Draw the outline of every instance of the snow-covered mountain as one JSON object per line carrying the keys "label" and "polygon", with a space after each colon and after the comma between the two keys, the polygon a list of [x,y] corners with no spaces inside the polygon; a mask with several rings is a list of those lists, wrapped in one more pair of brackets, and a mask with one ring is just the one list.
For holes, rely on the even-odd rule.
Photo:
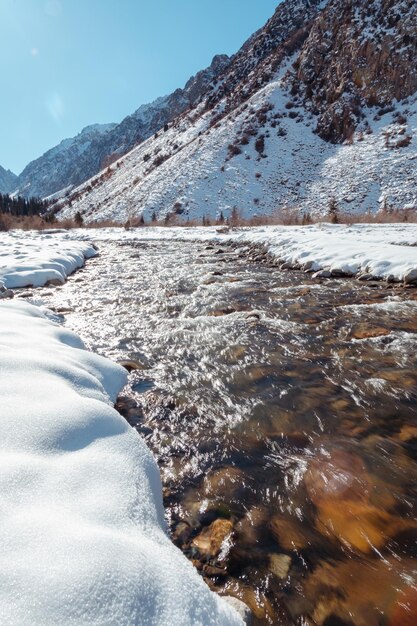
{"label": "snow-covered mountain", "polygon": [[246,215],[270,213],[277,209],[295,208],[311,212],[326,212],[330,199],[335,198],[342,209],[352,212],[375,211],[382,206],[398,208],[417,207],[417,4],[411,0],[284,0],[264,27],[254,34],[236,55],[224,61],[224,67],[206,86],[206,93],[173,119],[169,126],[154,134],[107,169],[73,191],[57,207],[65,217],[79,211],[89,220],[111,219],[122,220],[143,213],[148,220],[154,211],[160,217],[168,214],[194,217],[226,215],[235,207]]}
{"label": "snow-covered mountain", "polygon": [[17,176],[9,170],[5,170],[1,165],[0,168],[0,193],[9,193],[15,188],[17,180]]}
{"label": "snow-covered mountain", "polygon": [[114,128],[116,124],[96,124],[85,127],[76,137],[65,139],[37,159],[28,164],[18,177],[14,191],[20,195],[36,197],[46,197],[68,186],[81,183],[96,173],[101,167],[100,159],[94,159],[91,148]]}
{"label": "snow-covered mountain", "polygon": [[150,104],[142,105],[136,112],[122,120],[119,124],[92,125],[85,128],[76,137],[64,140],[58,145],[27,165],[14,184],[14,190],[20,195],[46,197],[75,187],[91,177],[163,127],[181,113],[195,104],[207,90],[217,75],[224,70],[229,61],[225,54],[214,57],[211,66],[190,78],[183,89],[178,89],[169,95],[158,99]]}

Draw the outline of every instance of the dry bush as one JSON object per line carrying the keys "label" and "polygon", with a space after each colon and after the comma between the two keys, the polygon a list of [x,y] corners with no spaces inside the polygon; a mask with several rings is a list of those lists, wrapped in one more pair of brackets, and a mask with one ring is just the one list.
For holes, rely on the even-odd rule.
{"label": "dry bush", "polygon": [[41,230],[47,228],[49,228],[53,225],[40,216],[15,216],[2,213],[0,216],[0,231],[6,231],[14,229],[27,230]]}

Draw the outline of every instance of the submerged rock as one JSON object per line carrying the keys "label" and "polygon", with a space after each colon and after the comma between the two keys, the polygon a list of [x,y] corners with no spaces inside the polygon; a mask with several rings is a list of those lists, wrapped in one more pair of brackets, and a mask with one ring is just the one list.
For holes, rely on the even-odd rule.
{"label": "submerged rock", "polygon": [[374,503],[383,502],[377,488],[376,479],[370,476],[363,461],[358,455],[336,448],[330,454],[314,459],[304,477],[308,495],[317,508],[316,527],[322,534],[336,538],[348,548],[369,554],[375,549],[381,549],[389,538],[410,527],[411,522],[399,518]]}
{"label": "submerged rock", "polygon": [[283,554],[271,554],[270,557],[269,568],[272,573],[279,579],[286,579],[288,576],[291,567],[292,561],[291,557],[287,555]]}
{"label": "submerged rock", "polygon": [[204,554],[211,557],[215,557],[219,555],[228,540],[231,536],[233,531],[233,525],[230,520],[219,518],[207,527],[196,537],[192,540],[192,545],[198,549],[200,553]]}
{"label": "submerged rock", "polygon": [[273,536],[281,547],[285,550],[291,551],[294,550],[298,551],[307,548],[311,541],[311,533],[296,518],[287,518],[280,515],[276,515],[269,521],[269,526]]}

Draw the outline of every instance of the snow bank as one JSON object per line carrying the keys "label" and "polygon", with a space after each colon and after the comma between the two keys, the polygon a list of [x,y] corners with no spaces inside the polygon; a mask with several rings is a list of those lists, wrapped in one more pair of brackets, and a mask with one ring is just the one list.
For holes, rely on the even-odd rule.
{"label": "snow bank", "polygon": [[95,232],[95,240],[188,240],[225,243],[231,241],[240,242],[244,244],[256,243],[264,245],[272,255],[283,262],[293,265],[307,266],[312,270],[327,269],[331,271],[340,271],[350,275],[369,274],[375,277],[400,281],[415,274],[417,280],[417,224],[386,224],[380,225],[358,224],[349,226],[343,225],[318,224],[306,227],[272,226],[232,229],[227,232],[218,228],[144,228],[127,231],[120,229],[105,229]]}
{"label": "snow bank", "polygon": [[11,288],[29,286],[41,286],[50,281],[58,283],[63,283],[68,275],[83,265],[86,259],[95,255],[96,251],[91,244],[81,241],[75,241],[68,238],[67,233],[57,232],[34,232],[12,231],[7,233],[0,233],[0,287]]}
{"label": "snow bank", "polygon": [[[78,336],[52,323],[39,308],[21,301],[0,301],[0,489],[2,496],[0,511],[0,592],[1,622],[10,626],[54,625],[185,626],[242,625],[242,621],[226,603],[210,591],[189,562],[171,542],[165,532],[159,472],[151,454],[140,437],[113,408],[113,402],[126,380],[125,370],[97,355],[87,352]],[[55,270],[60,276],[81,259],[73,251],[89,251],[70,242],[64,252],[51,246],[42,257],[28,242],[24,266],[30,271],[28,257],[36,258],[37,268]],[[45,267],[55,255],[60,269]],[[25,246],[17,239],[16,246],[23,253]],[[20,267],[18,259],[15,264],[17,277]]]}

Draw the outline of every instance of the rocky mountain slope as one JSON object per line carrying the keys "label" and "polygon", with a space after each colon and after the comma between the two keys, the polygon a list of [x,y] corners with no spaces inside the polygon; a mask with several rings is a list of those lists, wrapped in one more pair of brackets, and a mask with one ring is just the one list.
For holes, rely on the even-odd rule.
{"label": "rocky mountain slope", "polygon": [[225,65],[195,104],[174,118],[165,131],[152,136],[106,170],[72,192],[56,209],[66,216],[80,211],[87,220],[111,219],[124,220],[133,215],[181,216],[192,219],[230,213],[235,207],[246,216],[290,209],[319,213],[326,213],[330,199],[335,198],[341,208],[350,212],[376,211],[380,208],[417,208],[417,101],[417,4],[412,0],[287,0],[279,5],[274,15]]}
{"label": "rocky mountain slope", "polygon": [[81,183],[96,173],[101,167],[100,156],[91,148],[98,143],[114,128],[116,124],[109,124],[101,125],[97,124],[86,127],[75,137],[66,139],[37,159],[28,164],[17,178],[17,183],[14,190],[17,194],[28,197],[45,197],[72,185]]}
{"label": "rocky mountain slope", "polygon": [[16,181],[13,189],[21,195],[46,197],[76,186],[88,179],[165,126],[181,113],[195,104],[207,90],[214,78],[227,67],[229,60],[225,54],[214,57],[210,67],[199,72],[188,81],[183,89],[178,89],[170,95],[158,99],[150,104],[142,105],[136,112],[122,120],[120,124],[93,125],[85,128],[74,138],[66,139],[37,159],[28,164]]}
{"label": "rocky mountain slope", "polygon": [[9,170],[5,170],[4,168],[0,166],[0,193],[9,193],[15,188],[17,180],[17,176]]}

